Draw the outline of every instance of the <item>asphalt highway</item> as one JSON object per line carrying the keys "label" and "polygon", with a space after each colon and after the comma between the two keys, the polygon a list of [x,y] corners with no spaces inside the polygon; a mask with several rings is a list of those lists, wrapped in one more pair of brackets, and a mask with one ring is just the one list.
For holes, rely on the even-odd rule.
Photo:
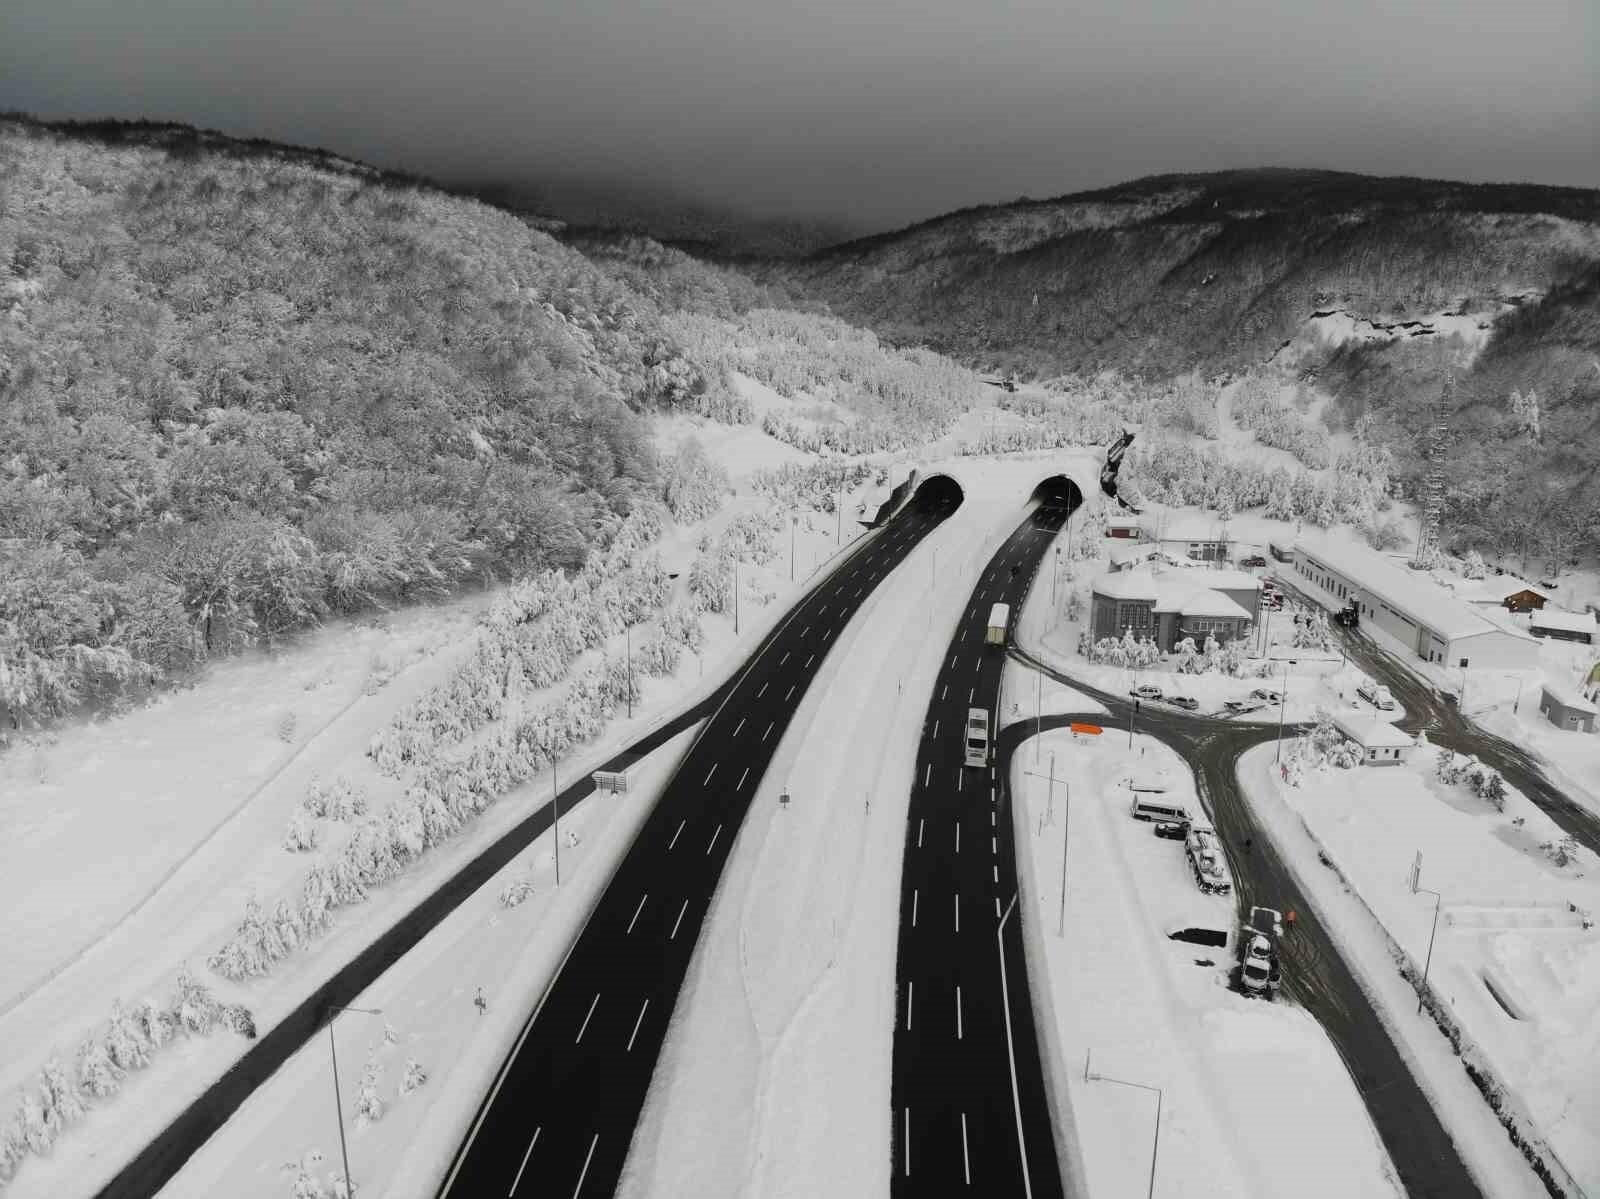
{"label": "asphalt highway", "polygon": [[[1327,1031],[1346,1066],[1408,1194],[1414,1198],[1471,1199],[1482,1195],[1458,1152],[1385,1027],[1272,841],[1270,830],[1257,822],[1237,782],[1237,762],[1246,748],[1276,739],[1277,725],[1247,724],[1194,715],[1144,702],[1134,719],[1134,732],[1153,736],[1175,749],[1193,769],[1200,795],[1227,853],[1240,914],[1255,904],[1297,913],[1297,922],[1282,942],[1283,995],[1300,1003]],[[1105,737],[1124,736],[1133,705],[1128,698],[1102,691],[1012,648],[1014,657],[1106,705],[1111,715],[1086,713],[1044,717],[1039,724],[1047,730],[1079,721],[1102,725]],[[1035,733],[1035,721],[1009,727],[1002,739],[1005,749]],[[1304,726],[1290,724],[1284,735],[1298,734]]]}
{"label": "asphalt highway", "polygon": [[986,566],[947,650],[925,719],[912,791],[903,866],[891,1096],[894,1127],[892,1194],[898,1197],[945,1195],[1060,1197],[1063,1192],[1029,995],[1020,908],[1003,917],[1018,890],[1004,758],[981,767],[964,765],[965,724],[970,707],[996,713],[1005,653],[984,643],[992,604],[1010,603],[1014,621],[1045,550],[1072,510],[1064,495],[1033,509]]}
{"label": "asphalt highway", "polygon": [[844,626],[875,585],[959,505],[960,491],[951,480],[936,478],[924,483],[905,510],[849,556],[802,602],[761,648],[684,756],[544,996],[532,1004],[527,1024],[484,1101],[439,1193],[452,1199],[531,1196],[606,1196],[614,1193],[702,924],[749,805],[795,709]]}

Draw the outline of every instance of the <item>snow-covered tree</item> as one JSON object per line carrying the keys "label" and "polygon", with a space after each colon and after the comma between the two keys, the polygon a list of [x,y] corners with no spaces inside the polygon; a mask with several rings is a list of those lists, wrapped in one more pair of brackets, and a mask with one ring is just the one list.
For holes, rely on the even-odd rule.
{"label": "snow-covered tree", "polygon": [[126,1072],[113,1061],[104,1043],[98,1039],[91,1037],[80,1048],[78,1063],[78,1081],[84,1093],[96,1098],[109,1098],[119,1090]]}
{"label": "snow-covered tree", "polygon": [[124,1008],[119,1000],[114,1000],[105,1041],[106,1047],[113,1062],[124,1071],[142,1069],[149,1064],[152,1046],[137,1013]]}
{"label": "snow-covered tree", "polygon": [[1325,613],[1318,611],[1305,616],[1296,622],[1294,629],[1293,642],[1294,647],[1322,650],[1328,649],[1333,644],[1333,636]]}
{"label": "snow-covered tree", "polygon": [[19,1114],[14,1114],[0,1125],[0,1185],[8,1182],[13,1178],[17,1169],[28,1150]]}
{"label": "snow-covered tree", "polygon": [[369,1053],[359,1084],[355,1107],[357,1125],[364,1127],[382,1118],[384,1111],[384,1104],[379,1092],[381,1077],[381,1067],[375,1053]]}
{"label": "snow-covered tree", "polygon": [[499,895],[499,902],[508,909],[518,907],[535,893],[535,889],[532,879],[525,877],[509,881],[502,889]]}
{"label": "snow-covered tree", "polygon": [[1469,580],[1480,580],[1486,577],[1487,567],[1481,554],[1476,548],[1469,549],[1463,560],[1463,576]]}
{"label": "snow-covered tree", "polygon": [[60,1116],[39,1094],[28,1090],[23,1095],[19,1105],[18,1118],[24,1140],[29,1150],[36,1155],[43,1156],[49,1153],[62,1127]]}
{"label": "snow-covered tree", "polygon": [[428,1076],[415,1058],[408,1058],[405,1064],[403,1074],[399,1086],[399,1095],[406,1095],[415,1091],[427,1081]]}
{"label": "snow-covered tree", "polygon": [[136,1016],[148,1044],[155,1050],[169,1043],[177,1031],[177,1022],[172,1012],[153,999],[145,998],[137,1007]]}
{"label": "snow-covered tree", "polygon": [[1183,674],[1200,674],[1204,669],[1204,664],[1193,637],[1184,637],[1176,645],[1174,651],[1176,672]]}
{"label": "snow-covered tree", "polygon": [[1483,797],[1494,806],[1497,811],[1504,812],[1507,796],[1507,789],[1502,775],[1497,771],[1490,771],[1485,783],[1482,793]]}
{"label": "snow-covered tree", "polygon": [[282,843],[284,848],[291,852],[306,852],[315,849],[320,839],[319,829],[311,813],[304,807],[297,807],[291,814]]}
{"label": "snow-covered tree", "polygon": [[222,1014],[221,1006],[205,985],[196,980],[185,965],[180,968],[175,985],[175,990],[171,1007],[177,1018],[179,1026],[189,1033],[195,1035],[207,1035],[214,1029]]}

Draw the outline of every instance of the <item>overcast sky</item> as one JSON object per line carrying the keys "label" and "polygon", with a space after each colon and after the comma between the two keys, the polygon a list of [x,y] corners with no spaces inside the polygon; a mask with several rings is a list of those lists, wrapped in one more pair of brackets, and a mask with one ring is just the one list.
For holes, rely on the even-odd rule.
{"label": "overcast sky", "polygon": [[972,203],[1058,194],[1159,172],[1253,165],[1325,166],[1377,173],[1600,186],[1597,0],[924,0],[166,0],[0,0],[0,105],[48,116],[150,116],[313,145],[445,179],[596,177],[632,180],[760,214],[838,216],[864,227],[885,227]]}

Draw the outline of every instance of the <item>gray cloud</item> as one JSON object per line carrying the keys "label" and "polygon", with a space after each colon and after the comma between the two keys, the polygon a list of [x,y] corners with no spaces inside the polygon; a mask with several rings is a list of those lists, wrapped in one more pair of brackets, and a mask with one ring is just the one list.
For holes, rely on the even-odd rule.
{"label": "gray cloud", "polygon": [[1472,179],[1599,186],[1596,7],[1584,0],[1426,0],[1413,4],[1268,0],[975,3],[971,0],[685,0],[459,1],[446,5],[394,0],[7,0],[0,4],[0,104],[51,116],[150,116],[316,145],[445,178],[596,177],[653,182],[713,203],[776,215],[832,215],[879,227],[966,204],[1075,190],[1157,172],[1277,163]]}

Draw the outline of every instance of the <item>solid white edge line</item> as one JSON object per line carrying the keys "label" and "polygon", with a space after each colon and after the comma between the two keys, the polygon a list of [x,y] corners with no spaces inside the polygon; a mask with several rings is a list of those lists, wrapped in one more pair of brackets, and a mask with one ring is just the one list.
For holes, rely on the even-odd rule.
{"label": "solid white edge line", "polygon": [[542,1130],[542,1126],[536,1128],[519,1166],[508,1193],[508,1198],[514,1196],[525,1168]]}
{"label": "solid white edge line", "polygon": [[[997,928],[997,944],[1000,960],[1003,1002],[1010,1072],[1020,1156],[1023,1174],[1025,1199],[1032,1199],[1031,1183],[1026,1156],[1026,1149],[1017,1079],[1013,1034],[1009,1006],[1009,993],[1003,943],[1003,928],[1017,902],[1015,894]],[[995,902],[998,908],[998,896]]]}
{"label": "solid white edge line", "polygon": [[583,1185],[598,1139],[598,1132],[593,1138],[576,1186],[573,1192],[573,1199],[577,1199]]}
{"label": "solid white edge line", "polygon": [[592,1017],[594,1011],[597,1005],[601,993],[597,992],[593,1000],[575,1040],[574,1044],[580,1044],[583,1036]]}

